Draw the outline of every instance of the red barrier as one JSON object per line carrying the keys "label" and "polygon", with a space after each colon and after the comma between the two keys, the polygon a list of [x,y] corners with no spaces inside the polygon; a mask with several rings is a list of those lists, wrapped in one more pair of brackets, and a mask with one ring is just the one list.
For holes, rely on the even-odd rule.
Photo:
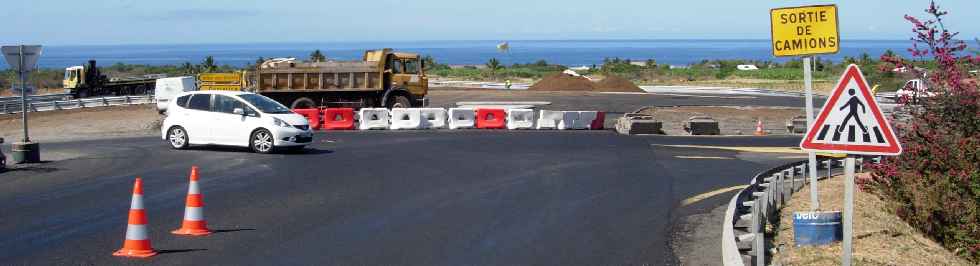
{"label": "red barrier", "polygon": [[599,111],[597,114],[596,118],[592,121],[590,128],[592,130],[600,130],[604,128],[604,120],[605,116],[604,112]]}
{"label": "red barrier", "polygon": [[496,109],[480,108],[476,110],[476,128],[483,129],[502,129],[506,128],[506,113],[504,109]]}
{"label": "red barrier", "polygon": [[354,116],[354,112],[352,108],[327,108],[323,110],[323,115],[324,119],[322,128],[325,130],[351,130],[355,129]]}
{"label": "red barrier", "polygon": [[316,130],[320,128],[320,113],[319,109],[293,109],[292,111],[305,117],[306,117],[309,122],[310,127],[312,130]]}

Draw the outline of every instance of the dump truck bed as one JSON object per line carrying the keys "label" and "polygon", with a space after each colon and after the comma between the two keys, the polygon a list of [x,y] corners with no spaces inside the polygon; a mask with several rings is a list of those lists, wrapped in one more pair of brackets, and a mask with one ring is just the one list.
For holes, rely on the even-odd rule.
{"label": "dump truck bed", "polygon": [[328,61],[330,62],[297,63],[281,64],[275,67],[257,69],[256,73],[257,79],[257,84],[256,88],[258,92],[281,92],[304,91],[308,92],[319,91],[361,91],[382,90],[382,68],[377,61]]}

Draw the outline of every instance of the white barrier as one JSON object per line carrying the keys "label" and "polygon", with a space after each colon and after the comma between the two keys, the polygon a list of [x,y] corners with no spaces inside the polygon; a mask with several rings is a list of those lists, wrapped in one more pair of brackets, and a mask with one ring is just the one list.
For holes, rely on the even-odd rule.
{"label": "white barrier", "polygon": [[590,129],[592,122],[596,119],[598,115],[598,111],[579,111],[579,118],[574,122],[573,127],[576,129]]}
{"label": "white barrier", "polygon": [[534,111],[530,109],[508,109],[507,112],[507,121],[506,121],[508,129],[533,129],[535,119],[534,115]]}
{"label": "white barrier", "polygon": [[383,129],[387,129],[389,125],[389,114],[388,109],[382,108],[362,108],[359,112],[359,130]]}
{"label": "white barrier", "polygon": [[447,113],[445,109],[441,108],[420,108],[422,128],[427,129],[439,129],[447,127]]}
{"label": "white barrier", "polygon": [[422,124],[421,117],[421,111],[417,108],[391,108],[390,128],[391,130],[408,129],[420,129]]}
{"label": "white barrier", "polygon": [[448,112],[449,118],[449,129],[471,128],[475,127],[475,109],[471,108],[450,108]]}
{"label": "white barrier", "polygon": [[560,122],[563,118],[563,112],[557,111],[541,110],[538,117],[536,129],[557,129]]}
{"label": "white barrier", "polygon": [[561,130],[572,129],[576,129],[576,122],[579,118],[579,112],[575,111],[562,111],[562,118],[558,124],[557,129]]}

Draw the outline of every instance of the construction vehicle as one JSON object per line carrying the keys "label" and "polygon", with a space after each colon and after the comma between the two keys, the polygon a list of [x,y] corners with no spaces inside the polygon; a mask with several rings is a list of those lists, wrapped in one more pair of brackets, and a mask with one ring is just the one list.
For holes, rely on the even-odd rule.
{"label": "construction vehicle", "polygon": [[114,78],[110,78],[102,74],[100,70],[97,66],[95,60],[89,60],[87,65],[83,66],[74,66],[66,68],[63,82],[63,86],[67,93],[71,94],[76,98],[83,98],[95,96],[144,95],[153,94],[156,79],[165,78],[166,75],[157,74],[138,77]]}
{"label": "construction vehicle", "polygon": [[424,72],[420,55],[413,53],[393,52],[391,48],[366,51],[361,61],[298,62],[294,59],[276,59],[266,61],[259,65],[250,77],[255,79],[251,82],[247,82],[249,90],[266,96],[294,109],[301,108],[332,107],[372,107],[403,108],[425,106],[428,87],[428,79]]}

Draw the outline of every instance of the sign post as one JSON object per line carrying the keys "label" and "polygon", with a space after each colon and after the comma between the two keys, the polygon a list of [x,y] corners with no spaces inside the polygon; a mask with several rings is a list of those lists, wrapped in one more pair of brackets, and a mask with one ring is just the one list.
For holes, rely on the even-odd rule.
{"label": "sign post", "polygon": [[855,159],[854,155],[899,155],[902,149],[889,123],[884,117],[863,75],[857,65],[851,64],[847,68],[822,108],[814,123],[808,129],[800,145],[801,149],[811,152],[827,152],[848,154],[845,163],[845,193],[844,197],[842,265],[850,265],[853,233],[853,210]]}
{"label": "sign post", "polygon": [[[836,5],[818,5],[812,6],[778,8],[770,10],[773,55],[778,57],[791,56],[802,56],[805,88],[805,101],[807,124],[812,126],[814,121],[813,108],[812,75],[812,55],[819,54],[833,54],[839,51],[840,40],[838,28],[837,9]],[[811,211],[819,210],[819,199],[817,185],[817,165],[815,152],[808,152],[808,159],[809,176],[811,187],[810,191]]]}
{"label": "sign post", "polygon": [[39,144],[30,141],[28,129],[28,104],[26,99],[28,88],[26,84],[26,78],[29,73],[34,70],[38,59],[41,55],[42,47],[39,45],[20,45],[18,46],[4,46],[0,48],[9,66],[18,73],[21,86],[21,91],[22,122],[24,135],[21,142],[13,143],[12,148],[13,161],[17,163],[35,163],[40,161],[39,148]]}

